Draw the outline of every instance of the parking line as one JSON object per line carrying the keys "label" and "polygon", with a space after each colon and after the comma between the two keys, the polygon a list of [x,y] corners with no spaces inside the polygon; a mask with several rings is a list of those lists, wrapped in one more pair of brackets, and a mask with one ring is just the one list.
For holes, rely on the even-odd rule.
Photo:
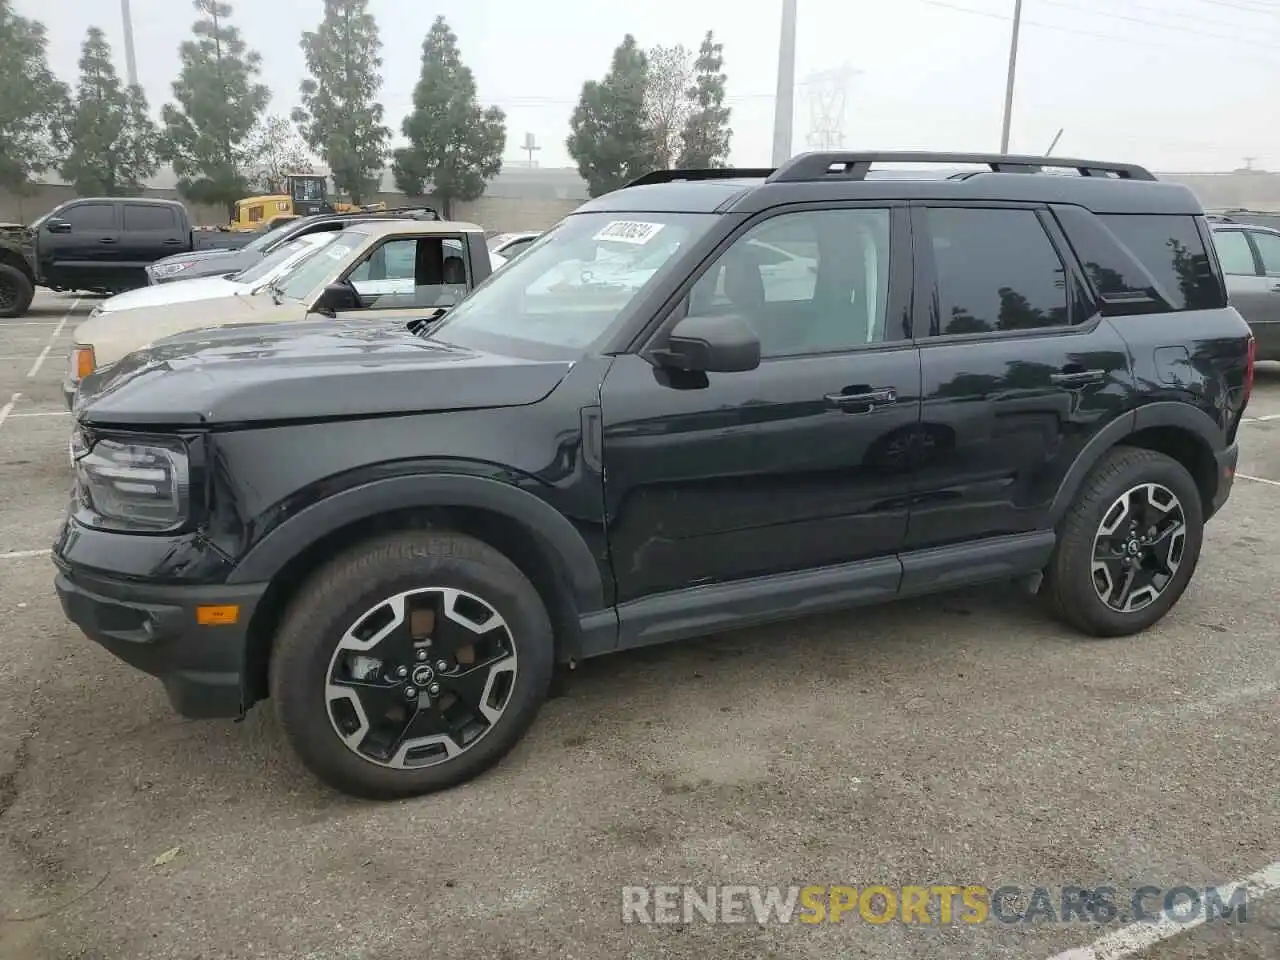
{"label": "parking line", "polygon": [[23,355],[21,356],[0,356],[0,361],[5,361],[9,362],[18,361],[32,360],[36,359],[36,355]]}
{"label": "parking line", "polygon": [[24,559],[48,556],[51,552],[50,547],[45,549],[33,550],[15,551],[4,553],[0,553],[0,560]]}
{"label": "parking line", "polygon": [[78,305],[80,298],[76,297],[67,311],[59,321],[44,348],[36,359],[27,374],[27,378],[34,378],[39,371],[66,323]]}
{"label": "parking line", "polygon": [[14,392],[6,403],[0,406],[0,427],[8,419],[16,403],[21,396],[20,392]]}
{"label": "parking line", "polygon": [[40,417],[61,417],[70,416],[70,411],[37,411],[39,412],[17,413],[11,415],[11,419],[31,418]]}
{"label": "parking line", "polygon": [[[1139,953],[1160,942],[1170,939],[1206,922],[1208,909],[1199,915],[1185,921],[1174,919],[1165,912],[1158,919],[1131,924],[1097,940],[1087,947],[1068,950],[1053,956],[1049,960],[1121,960]],[[1217,888],[1223,904],[1230,903],[1237,890],[1243,889],[1246,903],[1280,889],[1280,862],[1276,862],[1237,882]]]}
{"label": "parking line", "polygon": [[1266,478],[1243,474],[1238,472],[1234,475],[1237,478],[1273,486],[1280,487],[1280,481],[1273,480]]}

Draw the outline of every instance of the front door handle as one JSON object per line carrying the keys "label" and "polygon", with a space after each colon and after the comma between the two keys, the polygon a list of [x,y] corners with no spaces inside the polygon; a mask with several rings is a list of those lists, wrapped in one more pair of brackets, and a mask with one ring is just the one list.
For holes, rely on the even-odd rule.
{"label": "front door handle", "polygon": [[1075,386],[1101,382],[1106,379],[1107,371],[1102,369],[1092,369],[1088,370],[1066,370],[1049,375],[1051,382],[1058,385]]}
{"label": "front door handle", "polygon": [[844,392],[827,394],[824,399],[828,402],[842,408],[865,406],[867,413],[879,406],[896,403],[897,399],[896,389],[892,387],[886,387],[860,392]]}
{"label": "front door handle", "polygon": [[98,242],[102,244],[114,244],[118,242],[116,238],[104,237],[105,238],[100,238]]}

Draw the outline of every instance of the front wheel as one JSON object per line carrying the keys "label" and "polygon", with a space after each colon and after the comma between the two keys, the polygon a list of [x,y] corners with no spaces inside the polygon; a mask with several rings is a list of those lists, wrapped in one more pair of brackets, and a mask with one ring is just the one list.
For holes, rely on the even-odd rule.
{"label": "front wheel", "polygon": [[433,792],[473,778],[505,755],[527,731],[547,695],[554,664],[552,630],[546,610],[533,585],[506,557],[482,542],[458,534],[417,532],[386,537],[357,547],[317,575],[293,605],[278,637],[271,663],[271,694],[285,734],[305,764],[321,779],[345,793],[375,799],[391,799]]}
{"label": "front wheel", "polygon": [[1090,474],[1062,524],[1058,545],[1047,572],[1047,597],[1056,614],[1077,629],[1096,636],[1118,636],[1138,633],[1159,621],[1174,606],[1190,582],[1201,551],[1204,523],[1202,502],[1195,481],[1181,464],[1164,454],[1140,448],[1120,447],[1111,452]]}
{"label": "front wheel", "polygon": [[28,277],[19,269],[9,264],[0,263],[0,318],[11,318],[23,316],[27,313],[34,297],[34,286]]}

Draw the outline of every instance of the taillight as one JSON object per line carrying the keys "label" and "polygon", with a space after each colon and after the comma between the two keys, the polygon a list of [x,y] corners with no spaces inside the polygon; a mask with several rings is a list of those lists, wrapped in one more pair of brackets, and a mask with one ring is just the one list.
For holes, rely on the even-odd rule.
{"label": "taillight", "polygon": [[1252,334],[1248,337],[1247,350],[1247,364],[1244,379],[1242,411],[1249,401],[1254,382],[1256,351],[1256,340]]}

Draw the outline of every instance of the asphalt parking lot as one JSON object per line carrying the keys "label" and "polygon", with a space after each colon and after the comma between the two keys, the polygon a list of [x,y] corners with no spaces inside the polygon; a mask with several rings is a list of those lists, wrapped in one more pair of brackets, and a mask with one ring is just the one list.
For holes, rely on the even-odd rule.
{"label": "asphalt parking lot", "polygon": [[1114,936],[1082,960],[1280,957],[1280,891],[1250,901],[1245,922],[1209,922],[1145,948],[1117,922],[868,923],[855,908],[839,924],[622,923],[624,885],[987,885],[1118,889],[1220,886],[1258,873],[1280,888],[1280,622],[1273,576],[1280,567],[1280,368],[1262,369],[1243,435],[1242,476],[1225,511],[1211,524],[1197,578],[1173,614],[1143,637],[1085,641],[1045,618],[1031,601],[998,588],[748,631],[588,664],[544,710],[532,734],[488,776],[444,794],[398,804],[357,803],[319,787],[288,753],[269,709],[257,709],[241,723],[184,721],[172,715],[159,684],[113,660],[62,619],[46,552],[61,517],[69,483],[66,414],[58,391],[74,326],[93,301],[41,293],[29,317],[0,323],[0,957],[33,960],[193,958],[650,958],[1046,958]]}

